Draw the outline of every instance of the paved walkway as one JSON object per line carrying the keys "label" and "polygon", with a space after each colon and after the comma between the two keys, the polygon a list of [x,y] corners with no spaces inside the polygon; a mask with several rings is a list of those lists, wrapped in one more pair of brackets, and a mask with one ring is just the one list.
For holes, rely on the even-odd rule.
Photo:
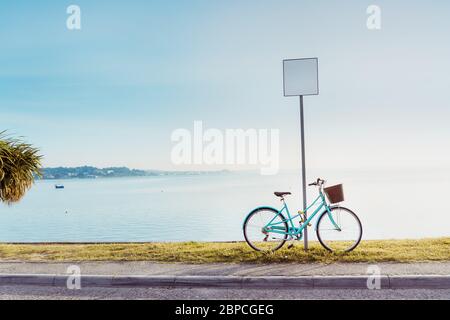
{"label": "paved walkway", "polygon": [[[66,275],[68,266],[76,265],[80,267],[81,273],[85,275],[140,276],[231,276],[252,277],[275,276],[339,276],[343,275],[350,276],[367,275],[370,264],[364,263],[339,263],[327,265],[321,264],[204,264],[198,265],[173,263],[175,264],[165,264],[149,262],[109,262],[53,263],[7,262],[0,262],[0,274],[43,274]],[[373,264],[379,267],[382,275],[450,275],[450,262],[427,262],[425,263],[381,263]]]}

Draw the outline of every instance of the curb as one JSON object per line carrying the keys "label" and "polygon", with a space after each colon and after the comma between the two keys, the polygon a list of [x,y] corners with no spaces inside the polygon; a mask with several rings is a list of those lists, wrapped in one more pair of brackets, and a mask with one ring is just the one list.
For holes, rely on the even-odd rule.
{"label": "curb", "polygon": [[[85,275],[80,277],[81,287],[134,287],[138,288],[153,287],[166,287],[173,288],[180,287],[225,288],[267,288],[275,289],[286,288],[317,289],[368,289],[368,284],[380,280],[380,289],[450,289],[450,275],[413,275],[393,276],[383,275],[374,277],[360,276],[310,276],[288,277],[279,276],[257,277],[217,276],[115,276],[93,275]],[[15,285],[49,286],[54,287],[66,287],[69,277],[64,275],[36,274],[0,274],[0,286]],[[73,276],[70,276],[73,281]]]}

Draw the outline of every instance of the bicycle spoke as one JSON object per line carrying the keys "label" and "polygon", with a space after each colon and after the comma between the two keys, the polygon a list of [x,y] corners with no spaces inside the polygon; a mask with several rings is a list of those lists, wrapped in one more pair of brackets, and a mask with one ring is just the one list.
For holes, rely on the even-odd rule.
{"label": "bicycle spoke", "polygon": [[258,225],[255,225],[251,224],[250,226],[250,224],[247,226],[254,228],[258,228],[262,229],[262,227]]}
{"label": "bicycle spoke", "polygon": [[[331,219],[328,213],[321,217],[317,227],[317,233],[320,241],[326,248],[332,251],[347,251],[352,249],[359,243],[362,233],[362,229],[358,219],[351,211],[340,207],[338,208],[333,208],[331,212]],[[339,228],[335,228],[337,224]]]}
{"label": "bicycle spoke", "polygon": [[[247,220],[244,229],[246,240],[254,249],[261,251],[273,251],[279,248],[285,241],[288,236],[279,232],[287,232],[287,228],[286,223],[280,214],[272,209],[260,209],[252,214]],[[269,229],[271,225],[275,227],[277,232],[273,232]],[[263,228],[268,227],[266,231]]]}

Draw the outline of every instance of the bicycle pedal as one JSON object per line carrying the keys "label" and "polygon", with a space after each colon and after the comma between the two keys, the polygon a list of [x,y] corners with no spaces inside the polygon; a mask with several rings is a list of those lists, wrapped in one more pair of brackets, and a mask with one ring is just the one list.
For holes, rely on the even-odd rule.
{"label": "bicycle pedal", "polygon": [[290,249],[292,249],[294,246],[294,244],[289,244],[287,248]]}

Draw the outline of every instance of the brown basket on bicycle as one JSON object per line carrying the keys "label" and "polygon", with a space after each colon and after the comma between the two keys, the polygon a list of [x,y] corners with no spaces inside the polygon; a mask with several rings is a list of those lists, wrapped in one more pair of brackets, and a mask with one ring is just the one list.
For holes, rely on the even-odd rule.
{"label": "brown basket on bicycle", "polygon": [[339,185],[337,185],[326,188],[324,188],[324,191],[327,197],[331,204],[339,203],[344,201],[343,185],[341,184]]}

